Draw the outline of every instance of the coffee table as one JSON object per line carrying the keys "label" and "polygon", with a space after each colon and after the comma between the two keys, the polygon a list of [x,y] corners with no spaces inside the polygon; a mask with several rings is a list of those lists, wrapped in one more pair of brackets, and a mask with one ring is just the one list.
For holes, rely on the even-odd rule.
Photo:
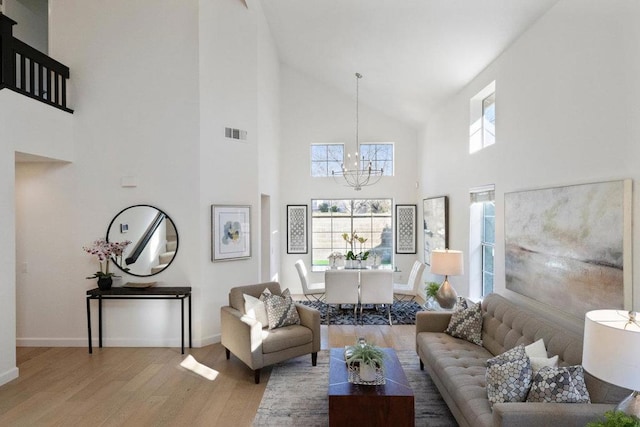
{"label": "coffee table", "polygon": [[386,383],[382,385],[361,385],[348,382],[348,370],[344,357],[344,348],[331,348],[330,353],[329,384],[328,394],[329,398],[329,426],[347,426],[351,427],[359,425],[376,426],[415,426],[414,395],[395,352],[392,348],[382,348],[386,355],[385,362],[385,375]]}

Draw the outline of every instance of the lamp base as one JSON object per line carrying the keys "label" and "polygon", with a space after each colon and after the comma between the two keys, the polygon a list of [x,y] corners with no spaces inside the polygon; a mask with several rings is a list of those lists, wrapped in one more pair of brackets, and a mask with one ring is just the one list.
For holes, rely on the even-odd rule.
{"label": "lamp base", "polygon": [[623,400],[616,406],[615,410],[624,412],[629,415],[633,415],[640,418],[640,393],[637,391],[633,391],[630,395]]}
{"label": "lamp base", "polygon": [[444,281],[437,292],[435,297],[439,305],[443,308],[449,309],[454,307],[456,303],[457,299],[457,293],[453,287],[449,283],[446,276]]}

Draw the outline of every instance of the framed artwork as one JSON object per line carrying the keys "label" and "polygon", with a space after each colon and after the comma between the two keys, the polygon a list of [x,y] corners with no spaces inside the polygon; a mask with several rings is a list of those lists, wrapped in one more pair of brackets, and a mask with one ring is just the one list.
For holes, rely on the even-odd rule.
{"label": "framed artwork", "polygon": [[423,222],[424,244],[424,263],[428,266],[430,266],[431,251],[437,249],[448,249],[448,200],[447,196],[440,196],[423,200]]}
{"label": "framed artwork", "polygon": [[287,254],[304,254],[308,253],[307,239],[307,217],[308,205],[287,205]]}
{"label": "framed artwork", "polygon": [[250,226],[251,210],[250,206],[218,205],[212,205],[212,262],[221,261],[247,259],[251,257],[251,230]]}
{"label": "framed artwork", "polygon": [[417,211],[417,205],[396,205],[395,250],[396,254],[415,254],[417,250],[417,235],[416,231]]}
{"label": "framed artwork", "polygon": [[631,180],[616,181],[505,193],[505,277],[507,289],[583,319],[586,312],[595,309],[631,309]]}

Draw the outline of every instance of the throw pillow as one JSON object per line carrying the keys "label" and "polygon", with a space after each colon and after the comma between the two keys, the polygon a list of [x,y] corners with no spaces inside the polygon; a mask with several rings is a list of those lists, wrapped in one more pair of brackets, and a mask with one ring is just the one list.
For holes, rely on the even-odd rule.
{"label": "throw pillow", "polygon": [[246,315],[256,320],[262,324],[263,328],[268,326],[269,324],[265,305],[263,301],[259,299],[247,294],[243,294],[244,300],[245,301],[244,306]]}
{"label": "throw pillow", "polygon": [[476,303],[470,307],[455,311],[452,315],[448,327],[444,332],[454,337],[464,339],[478,345],[482,345],[482,315],[480,303]]}
{"label": "throw pillow", "polygon": [[526,354],[524,345],[519,345],[487,361],[486,382],[487,394],[491,405],[495,403],[504,402],[521,402],[525,401],[531,385],[532,377],[532,372],[529,358]]}
{"label": "throw pillow", "polygon": [[295,305],[291,297],[288,289],[285,289],[281,295],[270,294],[263,293],[262,295],[266,309],[268,320],[269,329],[273,329],[289,325],[300,324],[300,319]]}
{"label": "throw pillow", "polygon": [[554,368],[558,366],[558,354],[548,359],[546,348],[543,339],[540,339],[535,342],[526,346],[525,347],[525,353],[529,356],[533,373],[534,376],[542,367],[546,366]]}
{"label": "throw pillow", "polygon": [[542,367],[534,377],[531,388],[527,397],[527,402],[566,403],[590,403],[590,397],[584,379],[584,372],[582,366],[569,366],[556,368],[546,367]]}

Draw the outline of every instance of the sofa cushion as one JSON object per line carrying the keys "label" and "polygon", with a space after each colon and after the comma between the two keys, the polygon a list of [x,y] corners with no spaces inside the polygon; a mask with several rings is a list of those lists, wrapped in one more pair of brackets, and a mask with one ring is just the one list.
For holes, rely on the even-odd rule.
{"label": "sofa cushion", "polygon": [[527,402],[586,403],[590,403],[590,399],[584,378],[584,372],[582,366],[559,367],[558,368],[542,367],[534,377],[530,390],[527,397]]}
{"label": "sofa cushion", "polygon": [[435,382],[443,385],[456,403],[464,416],[471,422],[477,422],[481,420],[477,425],[487,425],[491,423],[492,414],[487,397],[485,377],[486,367],[486,361],[493,356],[486,349],[470,342],[452,337],[444,333],[422,332],[417,335],[416,339],[420,352],[420,357],[428,368]]}
{"label": "sofa cushion", "polygon": [[480,302],[469,307],[460,309],[456,311],[452,314],[450,322],[445,332],[446,333],[454,337],[464,339],[478,345],[482,345],[482,315]]}
{"label": "sofa cushion", "polygon": [[301,325],[292,325],[274,329],[264,329],[262,332],[263,337],[262,346],[262,352],[266,354],[269,353],[273,353],[311,343],[313,339],[313,335],[311,329]]}
{"label": "sofa cushion", "polygon": [[300,318],[295,305],[291,297],[289,290],[285,289],[282,293],[282,295],[278,295],[264,292],[262,295],[266,309],[268,319],[269,329],[274,329],[290,325],[300,324]]}
{"label": "sofa cushion", "polygon": [[491,403],[506,402],[524,402],[531,386],[532,376],[532,372],[529,358],[526,354],[524,345],[520,345],[508,351],[487,361],[486,381],[488,398]]}

